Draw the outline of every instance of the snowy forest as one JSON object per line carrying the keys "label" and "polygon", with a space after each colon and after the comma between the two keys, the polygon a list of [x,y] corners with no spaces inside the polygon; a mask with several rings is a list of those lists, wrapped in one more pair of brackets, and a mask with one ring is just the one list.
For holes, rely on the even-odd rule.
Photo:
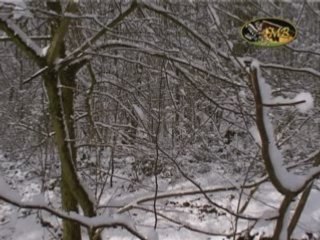
{"label": "snowy forest", "polygon": [[[152,240],[320,240],[320,2],[306,0],[296,1],[262,0],[194,1],[160,0],[0,0],[0,240],[131,240],[135,239]],[[297,35],[291,43],[278,47],[259,47],[249,43],[241,35],[241,29],[249,20],[268,17],[283,19],[295,26]]]}

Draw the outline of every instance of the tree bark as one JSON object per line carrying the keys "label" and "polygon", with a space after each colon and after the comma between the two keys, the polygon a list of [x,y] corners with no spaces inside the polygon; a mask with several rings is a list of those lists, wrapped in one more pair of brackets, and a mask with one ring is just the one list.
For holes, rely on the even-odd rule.
{"label": "tree bark", "polygon": [[[44,75],[45,85],[49,100],[49,109],[51,120],[55,134],[55,140],[61,164],[61,174],[62,178],[61,182],[62,196],[62,204],[64,209],[69,212],[73,211],[77,212],[77,204],[79,203],[85,215],[89,217],[95,216],[94,204],[80,182],[77,175],[75,166],[76,158],[76,151],[74,142],[75,138],[73,115],[73,93],[75,85],[75,76],[76,70],[70,67],[68,69],[57,72],[54,70],[48,71],[48,73]],[[65,240],[74,239],[79,239],[80,229],[79,225],[75,225],[68,221],[64,221],[64,231],[63,235]],[[89,235],[93,237],[94,229],[89,230]]]}
{"label": "tree bark", "polygon": [[[62,7],[60,1],[52,0],[47,0],[47,4],[48,10],[53,11],[57,13],[57,18],[51,21],[51,27],[52,38],[49,42],[49,48],[45,57],[43,56],[42,49],[27,36],[11,19],[0,16],[0,29],[10,36],[15,44],[37,63],[41,70],[42,77],[48,97],[50,118],[54,134],[55,143],[60,161],[61,165],[61,189],[62,207],[67,212],[78,212],[78,204],[82,209],[85,216],[92,217],[96,215],[93,202],[79,181],[76,170],[76,166],[75,129],[73,116],[74,114],[74,92],[76,84],[76,72],[88,61],[79,59],[73,64],[71,60],[63,66],[57,66],[56,60],[66,58],[65,49],[65,37],[69,29],[71,18],[63,17]],[[136,8],[137,4],[134,0],[130,7],[125,11],[119,14],[107,27],[102,29],[85,43],[77,52],[74,56],[79,54],[105,34],[110,27],[113,27],[120,22]],[[81,230],[79,224],[69,220],[63,220],[63,240],[81,240]],[[73,13],[77,8],[77,1],[73,0],[68,0],[67,6],[64,12]],[[89,238],[93,239],[96,229],[90,227],[89,232]],[[95,239],[101,239],[98,233]]]}

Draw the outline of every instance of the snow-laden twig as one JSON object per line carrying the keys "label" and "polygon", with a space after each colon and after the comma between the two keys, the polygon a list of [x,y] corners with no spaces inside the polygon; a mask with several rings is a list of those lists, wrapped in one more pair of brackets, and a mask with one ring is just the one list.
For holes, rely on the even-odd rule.
{"label": "snow-laden twig", "polygon": [[[312,68],[304,67],[298,67],[288,66],[281,64],[271,63],[267,63],[262,61],[258,61],[256,58],[252,57],[240,57],[242,58],[238,58],[241,63],[242,66],[246,66],[246,63],[257,62],[259,62],[259,67],[262,68],[280,69],[281,70],[296,72],[301,72],[310,74],[316,77],[320,77],[320,72]],[[226,59],[230,58],[227,55],[221,52],[218,54]]]}
{"label": "snow-laden twig", "polygon": [[[50,40],[51,38],[51,36],[49,35],[41,35],[37,36],[29,36],[30,39],[35,40]],[[0,38],[0,42],[2,42],[11,41],[12,39],[11,37],[7,36],[1,36]]]}
{"label": "snow-laden twig", "polygon": [[6,184],[4,180],[0,178],[0,200],[4,201],[20,208],[32,209],[39,210],[43,210],[48,212],[60,218],[68,220],[74,221],[85,227],[92,229],[93,228],[100,228],[123,227],[133,235],[143,240],[148,240],[145,236],[135,230],[134,224],[127,218],[129,217],[117,214],[112,216],[105,216],[87,217],[73,212],[69,213],[59,210],[54,209],[50,207],[43,201],[33,201],[25,202],[21,201],[21,197]]}

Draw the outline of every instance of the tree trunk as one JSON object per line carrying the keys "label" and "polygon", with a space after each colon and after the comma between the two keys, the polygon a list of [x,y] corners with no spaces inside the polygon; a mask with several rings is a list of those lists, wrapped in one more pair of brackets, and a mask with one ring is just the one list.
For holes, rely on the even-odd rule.
{"label": "tree trunk", "polygon": [[[51,120],[55,133],[55,140],[58,151],[59,156],[61,163],[61,190],[62,206],[64,210],[68,212],[72,211],[74,212],[78,212],[77,206],[78,202],[72,193],[72,189],[69,188],[67,175],[69,170],[73,168],[73,166],[66,168],[64,166],[68,162],[72,164],[75,163],[76,158],[71,156],[68,148],[73,149],[72,145],[67,142],[66,143],[67,137],[65,133],[65,128],[63,120],[62,111],[57,85],[58,83],[58,75],[56,73],[45,75],[45,82],[46,90],[48,94],[49,102],[49,108]],[[64,220],[63,223],[63,240],[81,239],[81,235],[80,228],[79,224],[70,221]],[[64,105],[68,105],[73,104],[73,98],[70,103],[70,99],[63,99]],[[69,118],[66,113],[65,114],[65,119]],[[70,130],[70,122],[69,125],[66,129]],[[71,170],[74,171],[75,169]]]}
{"label": "tree trunk", "polygon": [[[62,170],[61,191],[62,203],[62,207],[65,211],[72,212],[70,211],[77,212],[78,212],[77,203],[76,199],[74,197],[71,192],[68,188],[66,180],[63,176],[64,176],[63,169]],[[76,239],[77,240],[81,240],[81,230],[80,225],[74,222],[66,220],[63,220],[63,240],[72,240]]]}
{"label": "tree trunk", "polygon": [[[75,85],[75,76],[76,70],[69,66],[66,70],[62,70],[58,73],[54,70],[48,71],[48,73],[44,75],[45,85],[49,100],[49,109],[51,120],[55,134],[55,140],[61,164],[61,175],[62,177],[61,184],[62,204],[64,209],[68,212],[72,211],[76,212],[78,211],[77,206],[79,204],[83,210],[84,214],[89,217],[95,216],[94,206],[88,194],[83,187],[78,179],[75,166],[76,158],[76,151],[74,142],[75,138],[73,115],[73,106],[74,104],[73,93]],[[63,226],[63,239],[68,240],[81,239],[80,229],[79,225],[68,221],[64,221]],[[94,228],[89,231],[90,238],[94,233]]]}

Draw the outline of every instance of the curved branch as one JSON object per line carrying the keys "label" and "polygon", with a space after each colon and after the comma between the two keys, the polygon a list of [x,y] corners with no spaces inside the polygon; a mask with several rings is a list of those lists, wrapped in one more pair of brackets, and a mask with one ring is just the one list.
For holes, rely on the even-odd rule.
{"label": "curved branch", "polygon": [[[256,108],[256,124],[260,134],[262,145],[262,156],[267,171],[271,181],[275,188],[281,193],[288,196],[292,194],[296,195],[302,192],[307,186],[311,182],[320,175],[320,166],[312,168],[306,176],[301,176],[290,173],[283,165],[283,161],[281,153],[275,144],[274,139],[272,126],[270,121],[264,108],[265,108],[263,102],[269,98],[270,92],[269,86],[263,82],[266,81],[260,77],[260,65],[257,61],[251,64],[250,77],[253,89]],[[295,180],[294,183],[290,181]]]}
{"label": "curved branch", "polygon": [[73,221],[85,227],[92,229],[102,228],[121,227],[125,228],[130,233],[138,238],[144,240],[148,239],[140,233],[135,230],[133,226],[132,226],[128,222],[127,216],[114,216],[107,217],[105,216],[87,217],[73,212],[69,213],[64,212],[60,210],[56,210],[47,206],[46,204],[42,203],[23,202],[16,199],[7,194],[0,195],[0,200],[4,201],[20,208],[40,210],[46,211],[60,218]]}
{"label": "curved branch", "polygon": [[272,162],[270,154],[270,141],[274,141],[270,138],[269,140],[268,131],[265,125],[265,119],[266,113],[263,104],[263,99],[261,91],[259,84],[258,69],[253,65],[250,73],[250,77],[253,88],[254,95],[256,108],[256,123],[260,134],[262,145],[262,155],[266,169],[272,183],[275,187],[280,193],[287,194],[291,192],[281,184],[283,183],[277,177],[275,167]]}

